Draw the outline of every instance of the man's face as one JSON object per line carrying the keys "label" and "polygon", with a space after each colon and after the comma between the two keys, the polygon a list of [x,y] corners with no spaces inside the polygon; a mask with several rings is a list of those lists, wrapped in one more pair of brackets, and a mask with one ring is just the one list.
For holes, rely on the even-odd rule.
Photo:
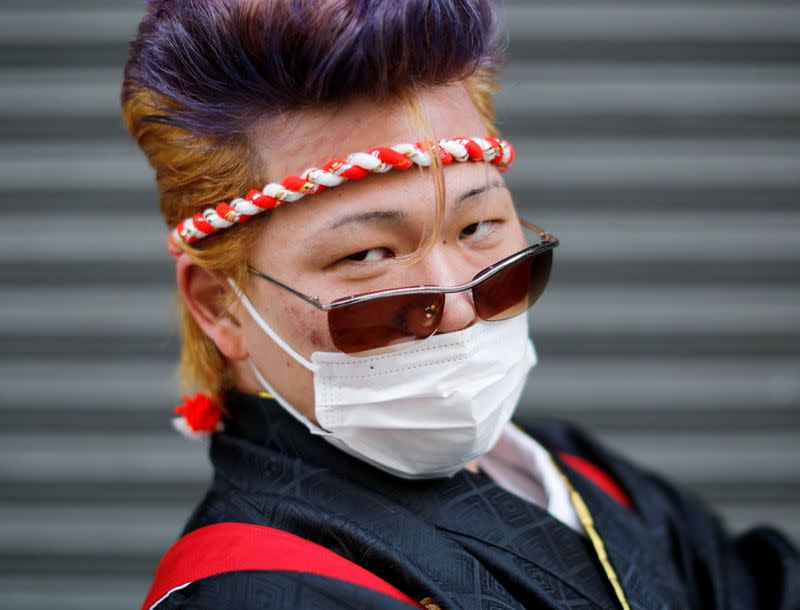
{"label": "man's face", "polygon": [[[436,225],[436,192],[431,169],[412,167],[344,184],[274,210],[263,224],[263,231],[249,253],[249,265],[326,304],[338,298],[381,289],[424,284],[451,286],[469,281],[479,270],[526,246],[510,194],[497,168],[487,163],[454,163],[444,169],[446,207],[438,238],[420,261],[409,262]],[[358,102],[333,111],[300,112],[259,126],[253,141],[262,158],[270,182],[279,182],[283,177],[377,145],[390,145],[418,140],[401,105],[385,106]],[[328,330],[326,314],[281,288],[252,275],[244,289],[262,316],[283,339],[308,360],[314,351],[337,351]],[[236,311],[249,355],[281,396],[314,421],[313,376],[266,336],[242,308]],[[485,134],[483,123],[462,85],[435,88],[421,96],[422,108],[431,124],[435,139]],[[448,294],[438,333],[454,332],[470,326],[478,319],[468,293]],[[244,390],[260,389],[248,367],[232,362],[239,375],[236,383]]]}

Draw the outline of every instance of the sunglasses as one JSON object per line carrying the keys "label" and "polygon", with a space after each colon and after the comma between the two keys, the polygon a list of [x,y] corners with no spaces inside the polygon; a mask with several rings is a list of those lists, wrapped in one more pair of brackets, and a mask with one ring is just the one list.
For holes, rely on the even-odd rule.
{"label": "sunglasses", "polygon": [[372,355],[377,350],[393,350],[408,342],[425,339],[433,335],[441,323],[446,295],[470,290],[477,317],[486,321],[497,321],[509,319],[525,311],[536,303],[543,293],[549,279],[552,263],[553,249],[560,243],[555,237],[527,221],[520,219],[521,224],[538,235],[540,241],[487,267],[476,274],[471,281],[454,287],[418,286],[381,290],[340,298],[325,304],[286,285],[274,278],[249,266],[251,273],[280,287],[327,313],[329,331],[334,344],[340,351],[353,355]]}

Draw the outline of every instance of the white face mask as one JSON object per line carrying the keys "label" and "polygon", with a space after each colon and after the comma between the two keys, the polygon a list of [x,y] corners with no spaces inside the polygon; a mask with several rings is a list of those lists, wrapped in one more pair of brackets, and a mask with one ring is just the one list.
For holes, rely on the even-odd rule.
{"label": "white face mask", "polygon": [[288,404],[274,389],[250,360],[255,375],[264,388],[291,414],[309,429],[343,451],[394,475],[410,479],[451,476],[493,447],[515,409],[530,370],[537,362],[536,352],[528,334],[527,314],[522,314],[508,320],[495,322],[480,321],[463,330],[434,336],[399,351],[375,356],[355,357],[339,352],[313,352],[310,362],[284,342],[258,313],[243,292],[230,281],[244,306],[262,330],[294,359],[314,374],[316,425]]}

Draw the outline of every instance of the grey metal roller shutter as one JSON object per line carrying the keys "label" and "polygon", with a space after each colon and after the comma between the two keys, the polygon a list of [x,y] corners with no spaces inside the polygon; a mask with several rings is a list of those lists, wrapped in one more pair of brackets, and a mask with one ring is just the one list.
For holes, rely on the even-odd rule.
{"label": "grey metal roller shutter", "polygon": [[[521,414],[563,417],[583,423],[624,453],[701,493],[738,529],[760,521],[775,522],[800,542],[800,238],[800,8],[793,2],[568,1],[530,2],[507,2],[511,61],[499,102],[499,125],[518,148],[518,163],[507,176],[522,213],[562,239],[549,291],[532,314],[532,331],[541,361],[528,383]],[[206,485],[209,473],[202,445],[181,440],[169,428],[177,340],[170,316],[172,270],[162,242],[151,172],[121,127],[117,102],[122,65],[142,8],[132,0],[6,0],[0,8],[0,187],[3,215],[0,231],[0,581],[4,604],[17,609],[132,608],[141,601],[157,558],[175,536]]]}

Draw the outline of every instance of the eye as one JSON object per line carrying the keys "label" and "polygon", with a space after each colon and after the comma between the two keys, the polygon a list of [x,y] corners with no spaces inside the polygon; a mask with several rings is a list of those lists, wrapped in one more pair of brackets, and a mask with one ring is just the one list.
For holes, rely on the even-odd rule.
{"label": "eye", "polygon": [[376,262],[385,258],[393,258],[394,254],[389,250],[385,248],[372,248],[349,255],[342,260],[358,262]]}
{"label": "eye", "polygon": [[461,230],[460,237],[477,237],[479,238],[484,237],[491,233],[495,226],[495,221],[487,220],[476,223],[472,223]]}

